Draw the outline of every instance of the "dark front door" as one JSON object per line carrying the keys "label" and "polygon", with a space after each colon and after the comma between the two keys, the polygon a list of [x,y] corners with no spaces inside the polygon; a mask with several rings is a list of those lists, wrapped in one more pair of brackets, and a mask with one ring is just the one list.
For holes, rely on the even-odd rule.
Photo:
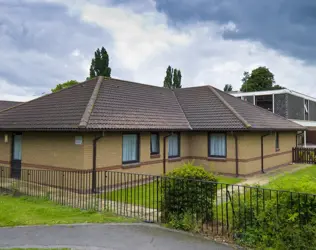
{"label": "dark front door", "polygon": [[22,134],[13,134],[12,143],[12,152],[11,171],[11,177],[14,178],[20,179],[21,173],[21,166],[22,148]]}

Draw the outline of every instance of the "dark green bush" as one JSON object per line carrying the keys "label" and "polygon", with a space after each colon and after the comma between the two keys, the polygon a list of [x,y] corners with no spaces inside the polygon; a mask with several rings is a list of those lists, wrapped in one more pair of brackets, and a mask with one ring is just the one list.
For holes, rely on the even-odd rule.
{"label": "dark green bush", "polygon": [[186,230],[188,229],[186,225],[190,214],[192,221],[199,221],[203,223],[212,219],[212,208],[217,186],[217,180],[213,174],[206,171],[203,167],[195,166],[190,162],[168,173],[163,179],[161,184],[162,186],[162,214],[164,222],[167,223],[171,222],[180,225],[177,227]]}
{"label": "dark green bush", "polygon": [[[312,195],[307,195],[299,193],[268,191],[259,188],[257,193],[255,188],[251,196],[248,191],[245,195],[247,198],[242,197],[240,206],[236,206],[234,219],[235,231],[235,236],[238,242],[247,246],[254,247],[258,249],[278,249],[282,250],[307,249],[316,249],[316,198]],[[307,178],[302,178],[301,182],[293,183],[293,190],[300,191],[305,188],[315,186],[308,183]]]}

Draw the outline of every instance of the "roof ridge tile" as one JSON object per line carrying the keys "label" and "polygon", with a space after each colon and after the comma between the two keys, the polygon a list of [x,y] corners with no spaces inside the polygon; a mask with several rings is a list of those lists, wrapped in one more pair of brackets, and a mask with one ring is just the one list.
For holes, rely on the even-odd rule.
{"label": "roof ridge tile", "polygon": [[85,110],[82,116],[81,120],[79,124],[79,128],[86,128],[88,124],[90,117],[91,114],[93,110],[98,94],[102,83],[104,79],[104,77],[103,76],[99,76],[95,87],[90,98]]}
{"label": "roof ridge tile", "polygon": [[193,130],[191,125],[182,107],[174,91],[172,89],[172,92],[181,110],[185,118],[186,119],[189,126],[190,130]]}
{"label": "roof ridge tile", "polygon": [[212,86],[208,85],[208,87],[217,98],[232,112],[237,118],[238,119],[241,121],[246,128],[251,128],[251,126],[237,111],[223,98],[222,98]]}

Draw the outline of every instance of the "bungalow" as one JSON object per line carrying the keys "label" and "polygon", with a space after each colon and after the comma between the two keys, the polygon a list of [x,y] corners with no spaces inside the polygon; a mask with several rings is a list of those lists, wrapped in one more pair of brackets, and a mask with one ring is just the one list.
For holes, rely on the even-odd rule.
{"label": "bungalow", "polygon": [[12,169],[11,173],[13,177],[19,178],[21,169],[84,170],[116,170],[120,171],[153,174],[162,174],[190,160],[194,160],[196,164],[202,165],[208,170],[220,173],[245,176],[290,163],[292,149],[296,144],[297,131],[305,130],[305,128],[269,111],[239,99],[210,86],[193,87],[174,90],[110,78],[97,77],[58,92],[46,95],[0,112],[0,164]]}

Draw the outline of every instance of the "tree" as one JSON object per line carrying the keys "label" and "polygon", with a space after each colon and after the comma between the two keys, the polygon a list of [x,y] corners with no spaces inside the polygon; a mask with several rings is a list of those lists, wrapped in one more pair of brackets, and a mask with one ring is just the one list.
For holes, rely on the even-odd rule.
{"label": "tree", "polygon": [[246,72],[246,70],[243,74],[242,82],[244,83],[248,81],[249,77],[250,77],[249,72]]}
{"label": "tree", "polygon": [[233,90],[233,88],[231,84],[226,84],[224,88],[225,93],[226,92],[229,92]]}
{"label": "tree", "polygon": [[279,85],[275,85],[271,88],[274,90],[280,89],[284,89],[285,88]]}
{"label": "tree", "polygon": [[105,48],[103,46],[100,51],[99,47],[96,51],[95,50],[94,57],[91,61],[90,70],[90,76],[86,78],[89,79],[93,78],[97,76],[101,76],[110,77],[111,75],[111,69],[109,66],[109,57],[107,52]]}
{"label": "tree", "polygon": [[166,75],[164,79],[164,85],[162,85],[166,88],[173,89],[177,88],[181,88],[182,87],[181,83],[182,77],[181,71],[177,69],[174,69],[169,65],[166,71]]}
{"label": "tree", "polygon": [[173,71],[171,67],[172,66],[168,66],[167,70],[166,71],[166,75],[164,81],[164,87],[167,88],[171,89],[173,84],[172,83],[172,79]]}
{"label": "tree", "polygon": [[174,69],[173,74],[173,89],[179,88],[183,87],[181,85],[181,77],[182,79],[181,71],[176,69]]}
{"label": "tree", "polygon": [[248,72],[244,72],[242,80],[242,85],[240,91],[244,92],[259,91],[268,90],[279,89],[283,89],[283,87],[273,84],[275,83],[274,76],[267,67],[259,67],[255,69],[249,74]]}
{"label": "tree", "polygon": [[70,80],[61,84],[57,84],[55,88],[54,88],[50,90],[54,93],[63,89],[67,88],[76,84],[78,84],[78,81],[74,80]]}

